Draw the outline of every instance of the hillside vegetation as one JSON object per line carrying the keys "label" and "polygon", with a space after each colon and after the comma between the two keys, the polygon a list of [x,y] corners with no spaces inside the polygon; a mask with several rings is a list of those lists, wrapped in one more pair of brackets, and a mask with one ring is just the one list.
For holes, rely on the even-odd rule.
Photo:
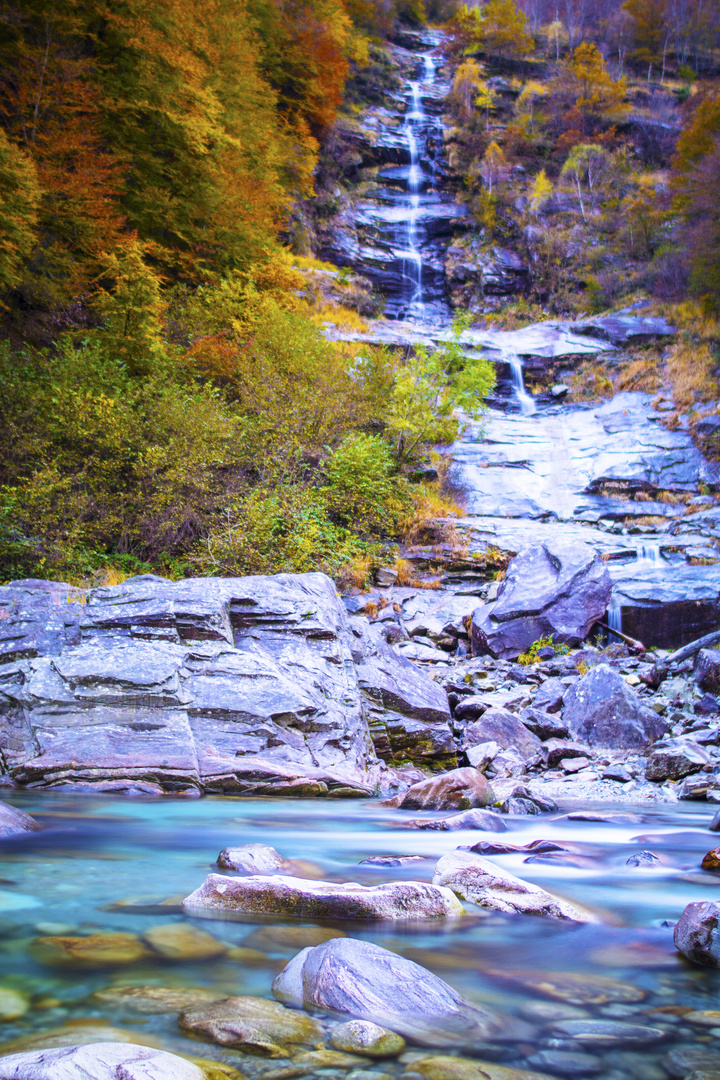
{"label": "hillside vegetation", "polygon": [[[372,99],[389,70],[385,44],[401,28],[430,21],[444,25],[454,80],[448,104],[448,159],[476,224],[458,243],[508,244],[526,252],[533,270],[523,297],[488,316],[470,289],[453,297],[457,306],[507,324],[649,301],[679,322],[683,332],[670,353],[634,356],[615,379],[628,388],[662,389],[670,379],[679,409],[715,399],[720,297],[720,6],[716,0],[638,0],[589,6],[570,0],[557,11],[539,0],[492,0],[473,9],[438,0],[213,0],[198,6],[163,0],[117,4],[76,0],[18,0],[3,4],[0,28],[0,579],[45,575],[79,583],[111,581],[144,569],[171,575],[321,569],[360,585],[390,544],[446,508],[435,486],[416,481],[431,447],[453,437],[455,404],[477,413],[493,379],[487,363],[464,366],[454,343],[430,357],[326,341],[320,326],[329,319],[360,330],[379,305],[350,274],[324,267],[331,290],[315,286],[312,216],[327,215],[342,124]],[[606,376],[596,371],[584,373],[591,390]]]}

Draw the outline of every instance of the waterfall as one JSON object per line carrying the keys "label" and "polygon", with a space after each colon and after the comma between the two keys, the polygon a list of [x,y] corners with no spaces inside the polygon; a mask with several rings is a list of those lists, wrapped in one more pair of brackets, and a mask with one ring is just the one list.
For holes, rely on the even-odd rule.
{"label": "waterfall", "polygon": [[612,598],[607,610],[606,618],[607,624],[610,630],[609,642],[615,641],[619,642],[621,639],[611,632],[617,631],[622,633],[622,609],[620,604],[616,599]]}
{"label": "waterfall", "polygon": [[536,411],[536,404],[531,395],[527,393],[524,383],[522,363],[520,359],[517,355],[512,355],[507,357],[511,372],[512,383],[516,398],[522,415],[533,415]]}
{"label": "waterfall", "polygon": [[660,541],[647,541],[637,547],[637,566],[647,569],[662,569],[662,561],[660,549]]}
{"label": "waterfall", "polygon": [[408,174],[408,185],[409,205],[406,218],[406,247],[402,254],[403,292],[407,315],[422,320],[425,316],[425,307],[423,293],[423,259],[418,234],[418,218],[420,210],[421,192],[425,179],[420,161],[426,146],[423,129],[427,126],[428,120],[424,110],[420,86],[432,83],[435,77],[435,62],[429,54],[423,57],[423,81],[410,81],[410,101],[404,120],[403,131],[407,141],[410,163]]}

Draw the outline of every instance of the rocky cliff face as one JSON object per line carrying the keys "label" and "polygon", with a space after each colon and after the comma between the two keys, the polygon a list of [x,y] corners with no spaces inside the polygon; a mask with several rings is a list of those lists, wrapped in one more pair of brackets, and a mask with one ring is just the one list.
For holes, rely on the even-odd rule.
{"label": "rocky cliff face", "polygon": [[320,573],[296,575],[190,579],[176,583],[151,575],[132,578],[120,585],[86,592],[61,583],[25,580],[0,588],[0,781],[18,786],[55,787],[71,784],[92,790],[195,791],[293,795],[363,795],[392,783],[383,762],[416,761],[435,766],[455,763],[446,693],[396,653],[367,624],[353,627],[332,582]]}

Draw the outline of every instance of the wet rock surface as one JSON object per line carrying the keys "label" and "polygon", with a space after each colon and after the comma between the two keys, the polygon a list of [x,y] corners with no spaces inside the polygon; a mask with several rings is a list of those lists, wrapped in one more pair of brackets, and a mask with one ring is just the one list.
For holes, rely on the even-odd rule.
{"label": "wet rock surface", "polygon": [[591,917],[581,914],[565,901],[551,895],[538,886],[524,881],[475,852],[458,850],[442,857],[437,864],[433,877],[434,883],[451,889],[464,899],[493,911],[539,915],[581,922]]}
{"label": "wet rock surface", "polygon": [[[0,756],[12,784],[57,787],[80,783],[87,791],[124,790],[148,793],[203,791],[293,795],[370,794],[381,776],[370,731],[384,722],[395,731],[404,757],[441,755],[451,765],[455,756],[445,695],[426,675],[382,643],[369,645],[355,635],[333,584],[321,574],[267,577],[189,579],[176,583],[152,576],[133,577],[120,585],[84,593],[55,583],[21,582],[0,588],[2,702],[0,706]],[[380,750],[391,758],[393,752],[384,742]],[[372,719],[366,702],[372,697]]]}
{"label": "wet rock surface", "polygon": [[332,1013],[371,1021],[423,1044],[447,1045],[473,1038],[482,1039],[499,1030],[499,1019],[493,1011],[471,1004],[445,982],[417,964],[369,942],[349,938],[336,940],[299,953],[273,982],[273,995],[288,1006],[324,1009]]}
{"label": "wet rock surface", "polygon": [[37,831],[41,828],[40,824],[28,814],[5,802],[0,801],[0,839]]}
{"label": "wet rock surface", "polygon": [[207,916],[224,912],[229,918],[234,914],[271,914],[307,918],[327,918],[405,920],[442,918],[462,914],[462,907],[450,891],[421,882],[394,882],[372,887],[352,883],[334,884],[281,876],[265,877],[228,878],[212,873],[201,887],[183,901],[183,908],[192,915]]}
{"label": "wet rock surface", "polygon": [[5,1080],[204,1080],[206,1073],[193,1063],[161,1050],[114,1043],[98,1043],[76,1047],[66,1047],[29,1052],[0,1058],[0,1079]]}
{"label": "wet rock surface", "polygon": [[720,904],[711,901],[691,903],[687,905],[674,929],[673,938],[676,947],[681,954],[692,963],[702,967],[720,967]]}
{"label": "wet rock surface", "polygon": [[324,1041],[323,1027],[310,1017],[296,1010],[288,1009],[274,1001],[249,997],[231,997],[224,1000],[180,1013],[178,1020],[179,1027],[195,1037],[224,1046],[237,1047],[249,1053],[270,1057],[284,1057],[290,1047],[311,1047]]}

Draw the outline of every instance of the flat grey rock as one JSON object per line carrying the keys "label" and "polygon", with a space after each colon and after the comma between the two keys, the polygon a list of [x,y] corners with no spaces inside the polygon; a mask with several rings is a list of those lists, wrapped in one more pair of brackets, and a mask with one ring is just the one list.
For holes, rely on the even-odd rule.
{"label": "flat grey rock", "polygon": [[372,943],[351,938],[334,939],[316,947],[305,949],[294,957],[273,983],[272,992],[278,1000],[295,1008],[318,1009],[340,1016],[371,1021],[424,1045],[455,1046],[478,1041],[505,1033],[508,1023],[487,1007],[473,1005],[449,985],[419,965]]}
{"label": "flat grey rock", "polygon": [[297,918],[321,918],[407,921],[454,917],[462,915],[463,907],[450,890],[421,882],[390,882],[375,886],[366,886],[355,883],[335,883],[307,880],[284,875],[231,878],[212,873],[197,890],[184,899],[183,906],[186,912],[197,917],[228,918],[250,914],[281,915]]}
{"label": "flat grey rock", "polygon": [[176,582],[146,574],[117,585],[85,592],[53,582],[21,581],[0,588],[0,760],[0,772],[16,786],[57,787],[79,784],[87,791],[141,790],[150,793],[199,791],[289,795],[371,794],[381,777],[372,733],[383,756],[456,763],[444,690],[375,636],[365,620],[359,634],[329,578],[319,573],[233,578],[191,578]]}
{"label": "flat grey rock", "polygon": [[525,761],[539,757],[542,745],[540,739],[526,728],[519,718],[507,710],[494,708],[486,711],[481,718],[469,725],[465,733],[465,745],[471,748],[483,743],[496,742],[501,749],[516,749]]}
{"label": "flat grey rock", "polygon": [[552,895],[538,886],[520,879],[483,856],[473,852],[458,850],[442,857],[436,866],[433,878],[434,883],[451,889],[464,899],[490,910],[510,913],[540,915],[558,919],[581,922],[593,921],[591,916],[581,914],[566,901]]}

